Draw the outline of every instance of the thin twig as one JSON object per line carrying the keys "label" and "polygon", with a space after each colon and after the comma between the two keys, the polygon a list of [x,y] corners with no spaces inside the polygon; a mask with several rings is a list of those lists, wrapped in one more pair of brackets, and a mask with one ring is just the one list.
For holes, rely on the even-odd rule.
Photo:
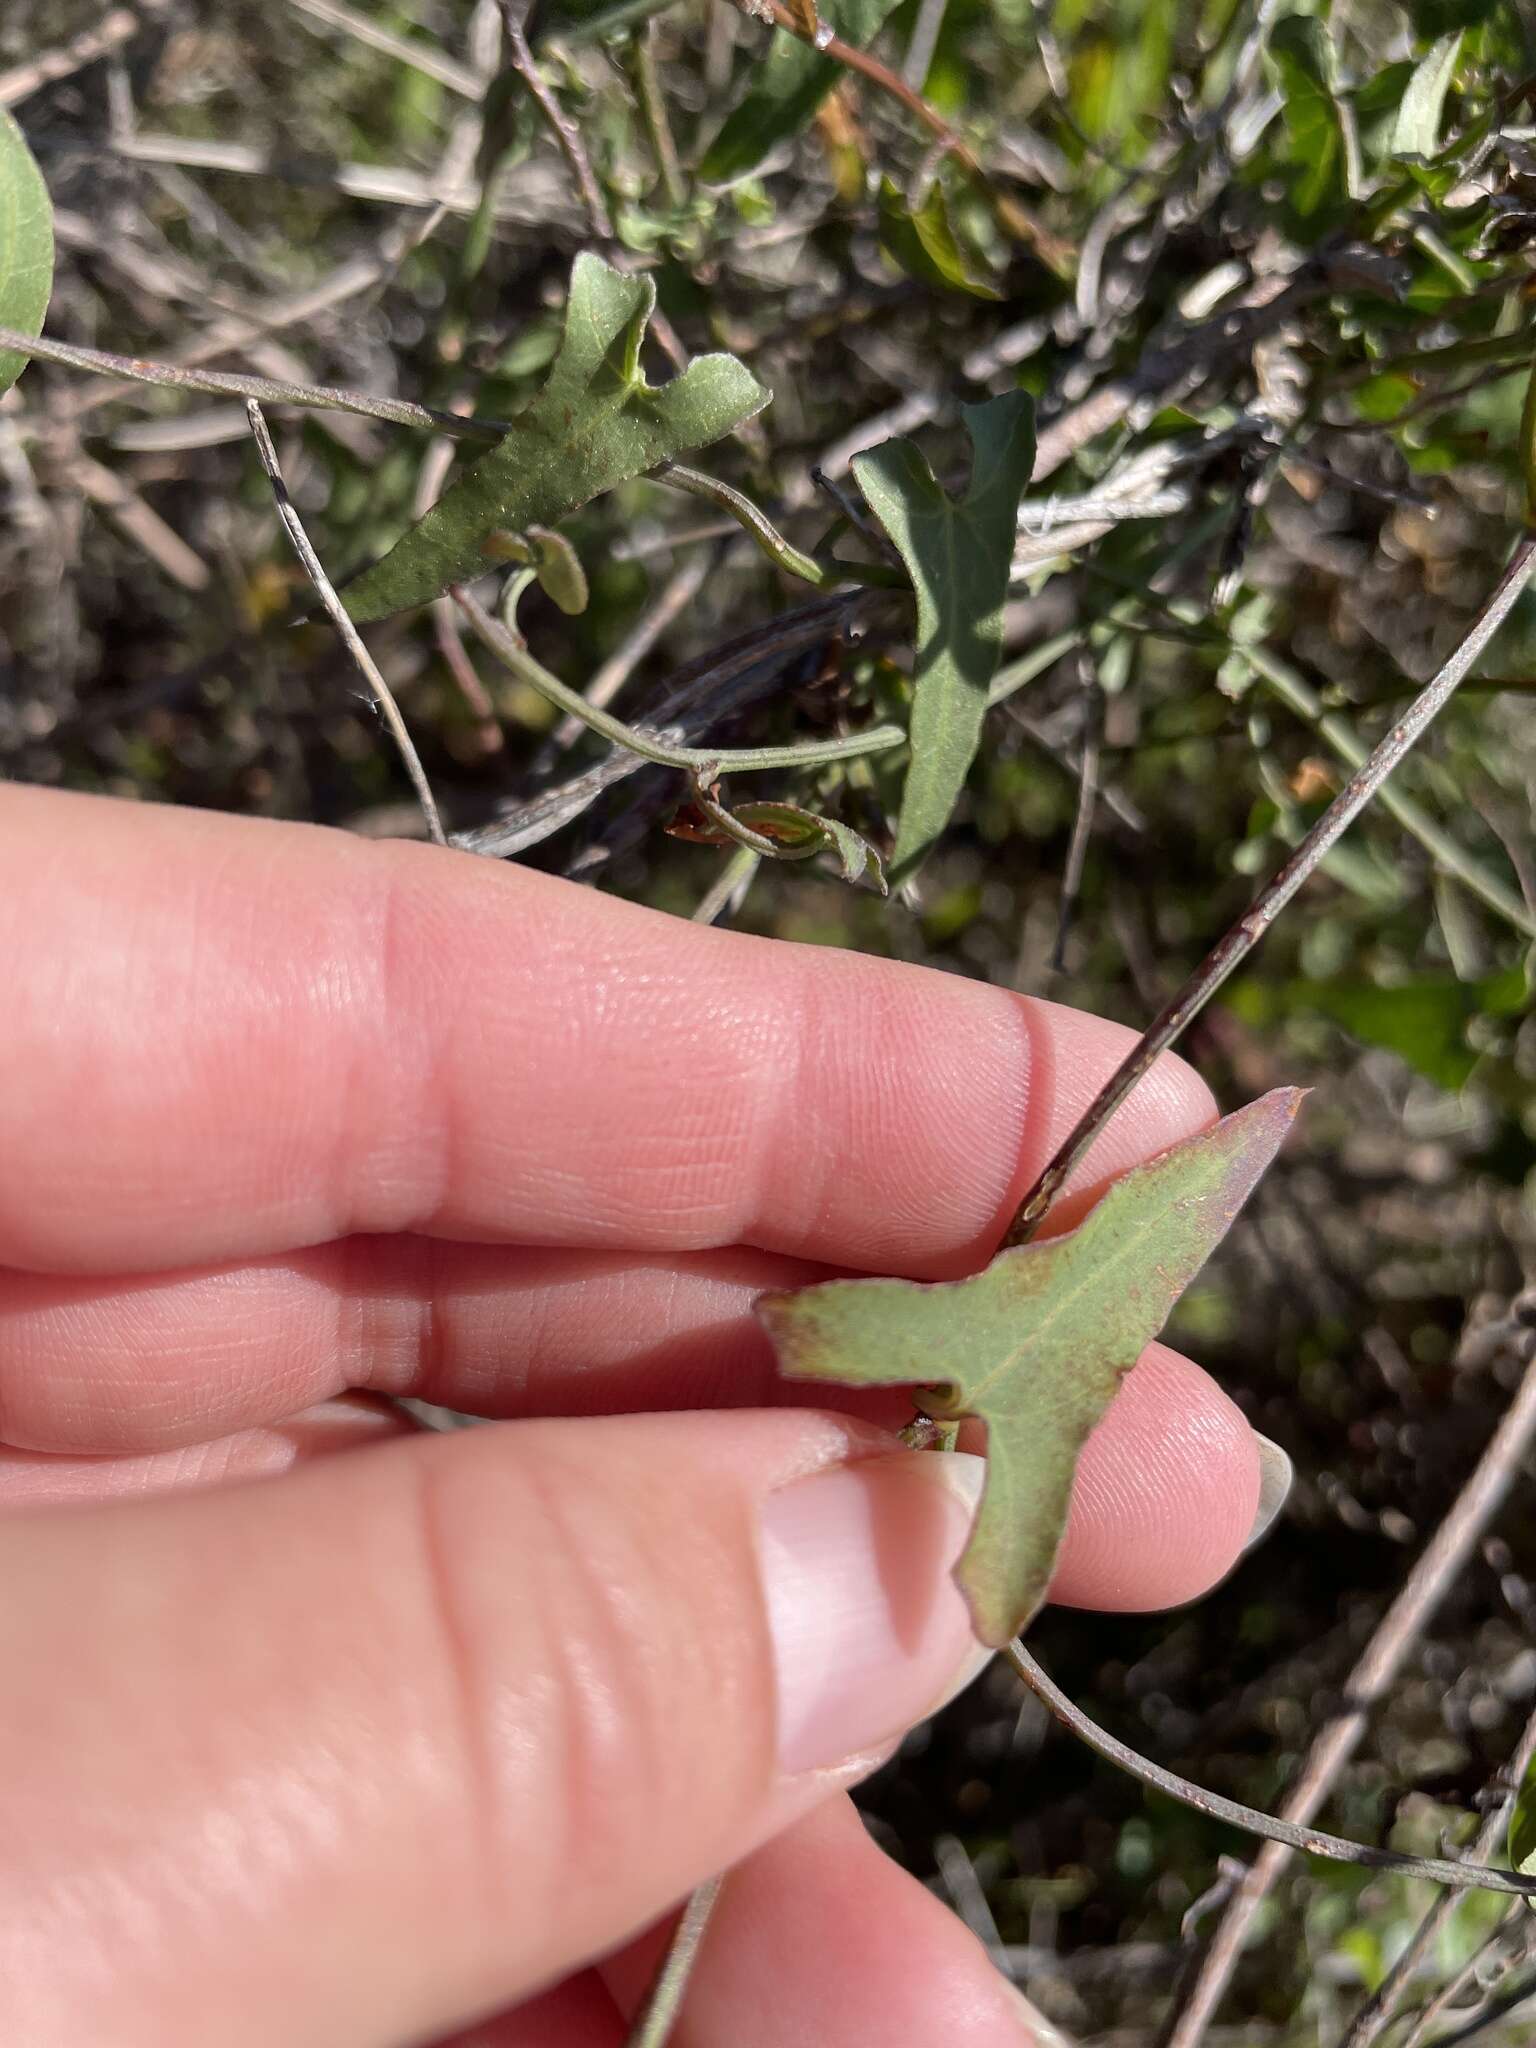
{"label": "thin twig", "polygon": [[903,61],[902,74],[905,83],[915,92],[921,94],[929,72],[948,8],[948,0],[921,0]]}
{"label": "thin twig", "polygon": [[259,403],[334,410],[478,441],[497,442],[506,431],[507,423],[466,419],[400,400],[326,386],[317,386],[180,366],[98,351],[0,326],[0,349],[82,370],[95,371],[135,383],[220,396],[233,396]]}
{"label": "thin twig", "polygon": [[[1536,1371],[1528,1364],[1520,1384],[1473,1471],[1377,1627],[1344,1686],[1345,1707],[1321,1730],[1281,1811],[1285,1820],[1304,1827],[1322,1804],[1365,1732],[1370,1712],[1392,1685],[1409,1653],[1458,1576],[1515,1481],[1536,1433]],[[1247,1940],[1254,1916],[1284,1869],[1290,1850],[1268,1843],[1245,1873],[1178,2008],[1160,2038],[1160,2048],[1197,2048],[1214,2014]]]}
{"label": "thin twig", "polygon": [[665,204],[675,211],[683,207],[687,194],[656,63],[656,21],[653,17],[638,27],[631,39],[634,85],[657,168]]}
{"label": "thin twig", "polygon": [[678,2014],[706,1929],[723,1887],[723,1876],[708,1879],[690,1894],[657,1973],[626,2037],[625,2048],[663,2048]]}
{"label": "thin twig", "polygon": [[0,106],[13,106],[44,86],[70,76],[127,43],[140,32],[148,15],[163,11],[164,0],[142,0],[138,10],[120,6],[109,10],[94,27],[86,30],[67,43],[0,74]]}
{"label": "thin twig", "polygon": [[1090,656],[1085,651],[1081,659],[1085,708],[1080,752],[1077,807],[1061,884],[1056,937],[1050,964],[1057,974],[1064,970],[1067,944],[1079,896],[1099,792],[1100,749],[1102,736],[1103,696]]}
{"label": "thin twig", "polygon": [[388,56],[471,101],[479,102],[484,95],[485,83],[470,67],[460,64],[433,47],[394,35],[375,21],[334,0],[288,0],[292,8],[341,31],[366,46]]}
{"label": "thin twig", "polygon": [[613,238],[613,225],[578,127],[568,118],[540,71],[526,36],[527,0],[499,0],[511,64],[526,85],[570,167],[585,206],[594,236],[605,243]]}
{"label": "thin twig", "polygon": [[[1380,790],[1381,805],[1424,849],[1433,863],[1526,937],[1536,939],[1536,919],[1520,894],[1487,870],[1417,803],[1389,783]],[[1314,689],[1286,663],[1262,647],[1240,648],[1241,657],[1260,679],[1293,712],[1313,728],[1351,769],[1358,769],[1366,759],[1367,749],[1343,715],[1327,710]]]}
{"label": "thin twig", "polygon": [[[339,192],[353,198],[394,207],[445,207],[455,214],[474,215],[484,196],[478,180],[466,180],[461,186],[442,189],[435,174],[425,174],[407,166],[328,159],[217,139],[140,132],[113,138],[112,153],[131,161],[242,176],[255,176]],[[497,195],[494,215],[550,228],[568,223],[553,191],[530,165],[513,185]],[[578,217],[573,213],[568,224],[574,226]]]}
{"label": "thin twig", "polygon": [[[1449,1890],[1439,1894],[1382,1981],[1361,2007],[1340,2044],[1340,2048],[1370,2048],[1391,2023],[1413,1979],[1458,1903],[1455,1893]],[[1468,1862],[1484,1862],[1500,1848],[1519,1787],[1536,1748],[1536,1712],[1532,1712],[1500,1776],[1505,1788],[1487,1809],[1473,1839],[1463,1853]]]}
{"label": "thin twig", "polygon": [[1460,1889],[1480,1889],[1536,1897],[1536,1878],[1437,1858],[1422,1858],[1361,1844],[1260,1812],[1196,1785],[1133,1750],[1090,1719],[1053,1681],[1017,1638],[1004,1652],[1013,1669],[1058,1720],[1092,1749],[1145,1784],[1211,1818],[1276,1843],[1349,1864],[1386,1869]]}
{"label": "thin twig", "polygon": [[281,473],[274,445],[259,405],[252,398],[247,409],[260,460],[270,482],[281,521],[328,614],[368,684],[394,738],[424,814],[431,838],[436,844],[447,845],[446,834],[424,770],[394,698],[330,582],[294,508]]}
{"label": "thin twig", "polygon": [[[392,271],[409,244],[409,231],[401,230],[382,237],[376,255],[348,260],[331,272],[320,284],[299,293],[268,300],[216,323],[194,341],[172,352],[165,362],[171,368],[193,370],[220,355],[260,343],[286,327],[306,323],[379,284]],[[130,395],[133,386],[116,381],[86,385],[63,399],[58,410],[65,419],[78,420],[103,403]],[[242,414],[241,433],[247,431]]]}
{"label": "thin twig", "polygon": [[1107,1081],[1021,1203],[1003,1242],[1009,1246],[1029,1242],[1062,1186],[1109,1119],[1163,1051],[1173,1044],[1245,957],[1439,713],[1507,617],[1536,568],[1536,536],[1522,536],[1503,575],[1457,648],[1380,742],[1244,914],[1224,935]]}
{"label": "thin twig", "polygon": [[66,474],[170,579],[191,592],[207,589],[213,574],[204,559],[150,506],[126,478],[81,453],[68,463]]}
{"label": "thin twig", "polygon": [[[1488,1999],[1481,2011],[1475,2013],[1462,2024],[1436,2038],[1432,2048],[1460,2048],[1500,2020],[1508,2016],[1536,1995],[1536,1976],[1528,1974],[1498,1997]],[[1426,2011],[1412,2033],[1402,2044],[1402,2048],[1422,2048],[1429,2024],[1442,2016],[1449,1999],[1444,2004],[1437,1998]],[[1528,1954],[1532,1943],[1528,1929],[1522,1946],[1524,1954]],[[1475,1973],[1463,1971],[1457,1977],[1470,1977]]]}
{"label": "thin twig", "polygon": [[503,745],[503,737],[495,706],[464,645],[451,598],[442,595],[433,601],[429,609],[435,643],[466,704],[478,722],[477,737],[482,751],[487,754],[499,751]]}

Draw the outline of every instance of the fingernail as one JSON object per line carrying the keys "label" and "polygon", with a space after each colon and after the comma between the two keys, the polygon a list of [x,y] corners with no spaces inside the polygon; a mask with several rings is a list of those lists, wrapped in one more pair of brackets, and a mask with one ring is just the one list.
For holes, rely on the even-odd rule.
{"label": "fingernail", "polygon": [[1068,2037],[1048,2019],[1014,1986],[1008,1985],[1019,2017],[1023,2020],[1025,2030],[1021,2038],[1021,2043],[1033,2044],[1033,2048],[1072,2048]]}
{"label": "fingernail", "polygon": [[1260,1468],[1260,1488],[1255,1517],[1244,1547],[1244,1555],[1266,1536],[1285,1504],[1293,1485],[1294,1469],[1291,1459],[1281,1446],[1255,1431]]}
{"label": "fingernail", "polygon": [[779,1765],[788,1775],[833,1765],[896,1736],[943,1704],[990,1656],[974,1639],[967,1609],[950,1576],[980,1499],[986,1462],[966,1453],[912,1452],[867,1460],[795,1482],[768,1498],[761,1523],[764,1587],[777,1671]]}

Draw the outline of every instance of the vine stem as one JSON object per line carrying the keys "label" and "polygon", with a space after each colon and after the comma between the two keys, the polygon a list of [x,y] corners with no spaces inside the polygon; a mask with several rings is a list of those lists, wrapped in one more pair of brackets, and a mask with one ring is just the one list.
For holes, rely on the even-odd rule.
{"label": "vine stem", "polygon": [[1423,1858],[1361,1844],[1264,1813],[1194,1784],[1141,1755],[1090,1719],[1054,1682],[1017,1638],[1003,1652],[1017,1675],[1065,1727],[1101,1756],[1144,1783],[1207,1816],[1274,1842],[1345,1863],[1389,1870],[1459,1889],[1482,1889],[1528,1897],[1536,1896],[1536,1877],[1440,1858]]}
{"label": "vine stem", "polygon": [[875,726],[848,737],[789,746],[726,750],[688,747],[667,742],[655,732],[630,726],[595,706],[546,669],[461,586],[450,586],[451,596],[484,644],[513,672],[557,706],[609,740],[656,764],[688,771],[742,772],[810,767],[884,751],[906,742],[906,731],[894,725]]}
{"label": "vine stem", "polygon": [[1296,849],[1151,1024],[1123,1062],[1108,1079],[1022,1201],[1002,1242],[1004,1248],[1030,1242],[1055,1198],[1108,1121],[1160,1055],[1174,1043],[1259,940],[1444,707],[1509,614],[1536,569],[1536,535],[1523,535],[1497,584],[1457,648],[1365,760]]}
{"label": "vine stem", "polygon": [[821,589],[830,590],[849,582],[881,587],[910,588],[905,572],[885,563],[824,562],[793,546],[749,497],[720,480],[669,460],[649,473],[656,481],[717,506],[740,525],[769,559],[787,572]]}
{"label": "vine stem", "polygon": [[626,2037],[625,2048],[663,2048],[677,2016],[710,1919],[723,1887],[723,1876],[716,1876],[696,1887],[687,1900],[656,1975]]}
{"label": "vine stem", "polygon": [[262,466],[270,482],[279,516],[297,553],[328,614],[368,684],[394,738],[424,814],[430,836],[435,843],[446,846],[447,841],[438,808],[419,757],[393,695],[330,582],[291,501],[264,416],[255,399],[247,401],[247,413]]}
{"label": "vine stem", "polygon": [[337,387],[304,385],[243,374],[194,369],[92,349],[0,326],[0,350],[148,385],[216,396],[232,396],[267,404],[332,410],[428,430],[466,440],[498,442],[507,430],[507,422],[471,419],[397,399],[382,398]]}

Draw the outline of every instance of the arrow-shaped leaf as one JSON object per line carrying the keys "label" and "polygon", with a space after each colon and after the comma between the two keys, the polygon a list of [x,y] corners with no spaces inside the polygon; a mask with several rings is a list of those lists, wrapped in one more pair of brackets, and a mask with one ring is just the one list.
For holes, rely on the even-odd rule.
{"label": "arrow-shaped leaf", "polygon": [[[0,106],[0,324],[35,336],[40,332],[51,289],[54,251],[51,203],[44,180],[13,117]],[[12,352],[0,353],[0,394],[9,389],[23,370],[27,358]]]}
{"label": "arrow-shaped leaf", "polygon": [[761,1297],[756,1307],[788,1377],[860,1385],[916,1384],[921,1408],[937,1417],[975,1416],[987,1423],[987,1482],[970,1541],[955,1570],[982,1641],[1001,1646],[1026,1626],[1045,1597],[1064,1529],[1078,1456],[1122,1380],[1216,1245],[1283,1142],[1301,1100],[1301,1091],[1281,1088],[1121,1177],[1072,1233],[1002,1252],[983,1273],[960,1281],[927,1285],[895,1279],[849,1279]]}
{"label": "arrow-shaped leaf", "polygon": [[526,535],[533,526],[548,527],[593,498],[657,465],[722,437],[762,408],[770,395],[743,364],[726,353],[697,358],[671,383],[654,388],[645,379],[638,353],[656,298],[652,278],[619,272],[586,251],[573,266],[563,342],[543,389],[493,449],[473,463],[382,560],[353,581],[342,593],[348,613],[361,623],[427,601],[486,567],[485,543],[492,534]]}
{"label": "arrow-shaped leaf", "polygon": [[1027,395],[1017,391],[962,410],[973,451],[972,477],[963,498],[954,501],[939,485],[922,453],[908,440],[893,440],[854,458],[853,467],[864,496],[905,563],[917,596],[917,626],[910,764],[905,784],[891,869],[893,881],[910,875],[946,827],[979,744],[989,686],[1001,655],[1003,610],[1016,534],[1019,501],[1034,461],[1033,407]]}

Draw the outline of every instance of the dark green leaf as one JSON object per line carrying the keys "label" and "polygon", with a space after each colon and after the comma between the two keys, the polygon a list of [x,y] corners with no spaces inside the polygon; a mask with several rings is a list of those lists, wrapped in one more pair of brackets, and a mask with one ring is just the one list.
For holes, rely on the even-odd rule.
{"label": "dark green leaf", "polygon": [[854,459],[853,470],[871,508],[903,559],[917,594],[917,625],[910,763],[904,788],[892,867],[899,880],[911,873],[945,829],[978,746],[989,687],[1001,653],[1002,611],[1016,536],[1019,498],[1029,479],[1034,457],[1033,408],[1026,394],[1015,392],[962,410],[973,449],[972,477],[963,499],[953,501],[937,482],[925,458],[909,440],[891,441]]}
{"label": "dark green leaf", "polygon": [[937,178],[931,185],[920,209],[909,212],[903,195],[889,178],[884,178],[879,193],[880,244],[900,269],[921,282],[962,291],[976,297],[995,300],[1003,296],[996,286],[979,272],[972,258],[956,237],[943,188]]}
{"label": "dark green leaf", "polygon": [[1425,159],[1433,157],[1439,147],[1439,132],[1445,99],[1453,76],[1462,41],[1462,31],[1456,30],[1438,40],[1416,67],[1404,93],[1393,129],[1392,151],[1395,156],[1410,155]]}
{"label": "dark green leaf", "polygon": [[[841,75],[839,66],[790,34],[778,32],[773,39],[746,96],[727,119],[699,165],[699,176],[708,183],[725,183],[750,173],[777,146],[803,130]],[[865,48],[894,9],[897,0],[832,0],[819,8],[819,18],[855,47]]]}
{"label": "dark green leaf", "polygon": [[1333,92],[1332,55],[1322,21],[1291,16],[1279,21],[1272,34],[1268,55],[1284,100],[1284,118],[1294,169],[1288,195],[1297,212],[1307,216],[1341,194],[1342,133]]}
{"label": "dark green leaf", "polygon": [[658,388],[647,384],[639,360],[640,346],[656,299],[653,279],[617,271],[585,251],[574,262],[562,346],[543,389],[496,446],[465,470],[433,508],[384,557],[343,591],[347,611],[363,622],[427,601],[486,567],[485,543],[495,533],[526,536],[532,527],[550,525],[582,504],[662,462],[719,439],[762,408],[770,396],[743,364],[725,353],[696,359],[681,376]]}
{"label": "dark green leaf", "polygon": [[1120,1178],[1074,1232],[1001,1253],[983,1273],[965,1280],[927,1285],[892,1278],[836,1281],[761,1298],[756,1307],[788,1377],[857,1385],[916,1384],[922,1410],[943,1420],[975,1415],[987,1424],[987,1482],[971,1538],[955,1572],[982,1642],[1000,1646],[1026,1626],[1045,1597],[1064,1527],[1079,1453],[1126,1375],[1220,1239],[1284,1140],[1301,1099],[1300,1091],[1282,1088]]}
{"label": "dark green leaf", "polygon": [[[54,250],[51,204],[45,183],[13,117],[0,106],[0,324],[33,335],[40,333],[51,289]],[[21,373],[28,358],[15,353],[0,353],[0,394],[9,389]]]}
{"label": "dark green leaf", "polygon": [[1388,65],[1360,83],[1353,95],[1356,112],[1364,122],[1397,112],[1416,67],[1409,61],[1405,60]]}

